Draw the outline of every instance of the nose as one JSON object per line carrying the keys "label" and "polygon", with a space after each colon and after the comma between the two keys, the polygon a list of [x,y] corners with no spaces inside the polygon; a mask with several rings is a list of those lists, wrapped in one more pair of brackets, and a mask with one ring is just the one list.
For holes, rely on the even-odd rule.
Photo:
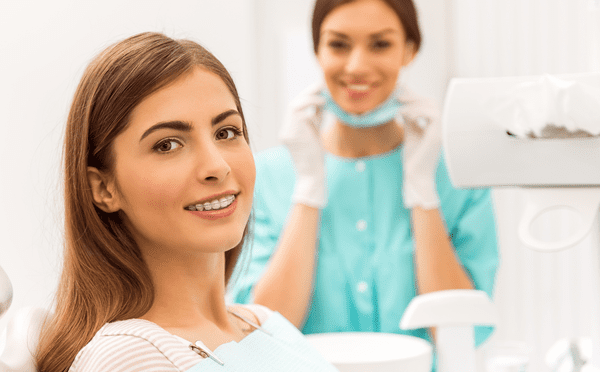
{"label": "nose", "polygon": [[351,50],[351,51],[348,57],[345,67],[346,72],[355,75],[363,75],[368,72],[369,64],[369,56],[368,52],[364,48],[356,47]]}
{"label": "nose", "polygon": [[198,170],[197,175],[200,182],[210,184],[217,184],[223,181],[230,174],[231,169],[221,149],[214,143],[204,145],[203,151],[200,152],[198,162]]}

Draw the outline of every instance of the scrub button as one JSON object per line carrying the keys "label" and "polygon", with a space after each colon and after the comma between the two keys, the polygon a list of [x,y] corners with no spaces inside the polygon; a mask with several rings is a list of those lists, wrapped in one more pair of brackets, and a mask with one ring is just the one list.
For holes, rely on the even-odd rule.
{"label": "scrub button", "polygon": [[366,282],[362,281],[358,283],[357,288],[357,289],[359,293],[364,293],[366,292],[368,288],[368,284]]}
{"label": "scrub button", "polygon": [[358,172],[362,172],[366,169],[366,165],[364,161],[360,160],[356,162],[355,166],[355,170]]}
{"label": "scrub button", "polygon": [[356,224],[356,229],[359,231],[364,231],[367,227],[367,222],[363,220],[359,220]]}

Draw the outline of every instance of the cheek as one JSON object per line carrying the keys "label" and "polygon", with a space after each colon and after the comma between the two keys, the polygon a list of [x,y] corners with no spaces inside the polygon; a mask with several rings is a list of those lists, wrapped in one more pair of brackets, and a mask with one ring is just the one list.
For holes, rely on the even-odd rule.
{"label": "cheek", "polygon": [[254,160],[250,147],[246,146],[243,150],[231,154],[228,161],[232,169],[235,173],[235,176],[239,183],[246,193],[253,193],[254,185],[256,176],[256,172]]}
{"label": "cheek", "polygon": [[403,54],[399,53],[395,55],[382,61],[381,66],[382,70],[386,71],[386,74],[391,78],[396,78],[400,75],[402,70],[404,66],[403,59]]}
{"label": "cheek", "polygon": [[256,170],[254,160],[251,151],[248,150],[248,154],[244,158],[243,163],[244,165],[242,169],[243,175],[243,179],[244,177],[246,186],[249,190],[253,190],[255,182],[256,176]]}
{"label": "cheek", "polygon": [[337,57],[330,53],[323,52],[317,55],[317,60],[321,69],[326,80],[330,80],[338,74],[343,70],[343,62],[341,58]]}
{"label": "cheek", "polygon": [[177,196],[182,182],[177,177],[182,173],[177,171],[177,165],[172,166],[168,170],[153,166],[146,167],[138,163],[137,166],[129,170],[122,179],[122,192],[125,202],[139,211],[143,210],[154,209],[162,210],[177,200]]}

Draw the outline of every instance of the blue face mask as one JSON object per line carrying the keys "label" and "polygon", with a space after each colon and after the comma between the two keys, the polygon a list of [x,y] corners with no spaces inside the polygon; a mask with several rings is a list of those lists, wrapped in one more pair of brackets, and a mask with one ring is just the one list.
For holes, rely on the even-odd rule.
{"label": "blue face mask", "polygon": [[398,111],[403,104],[397,100],[397,91],[394,91],[387,100],[372,110],[364,114],[359,115],[347,113],[334,101],[327,89],[324,89],[320,94],[325,98],[326,102],[324,108],[334,114],[340,121],[349,126],[357,128],[364,128],[377,126],[388,123],[396,117]]}

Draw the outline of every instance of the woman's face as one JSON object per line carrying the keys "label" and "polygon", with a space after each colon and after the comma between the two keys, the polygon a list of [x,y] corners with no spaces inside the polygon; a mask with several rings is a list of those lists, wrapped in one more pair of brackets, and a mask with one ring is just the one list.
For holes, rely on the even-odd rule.
{"label": "woman's face", "polygon": [[217,75],[202,68],[196,69],[147,97],[133,110],[128,127],[114,140],[115,170],[112,178],[115,182],[117,206],[125,216],[125,220],[141,248],[148,247],[189,251],[222,252],[234,247],[240,242],[251,211],[255,174],[255,168],[252,153],[242,133],[243,125],[233,97],[224,82]]}
{"label": "woman's face", "polygon": [[394,89],[401,68],[411,62],[414,56],[414,48],[411,42],[407,43],[404,29],[396,13],[383,0],[357,0],[334,8],[325,18],[321,26],[317,57],[319,63],[323,71],[327,86],[333,98],[342,109],[353,114],[361,114],[373,109],[386,100]]}

